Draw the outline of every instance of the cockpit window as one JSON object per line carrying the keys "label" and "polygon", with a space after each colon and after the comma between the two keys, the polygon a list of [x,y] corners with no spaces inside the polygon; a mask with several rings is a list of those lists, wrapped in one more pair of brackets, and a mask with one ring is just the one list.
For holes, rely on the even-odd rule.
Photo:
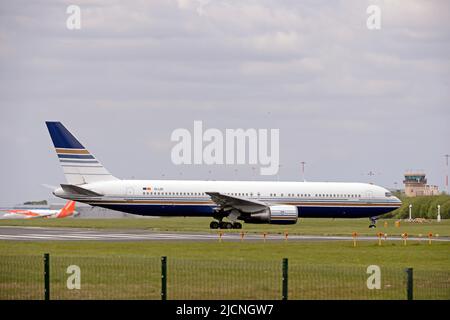
{"label": "cockpit window", "polygon": [[391,197],[394,195],[390,192],[386,192],[385,195],[387,197]]}

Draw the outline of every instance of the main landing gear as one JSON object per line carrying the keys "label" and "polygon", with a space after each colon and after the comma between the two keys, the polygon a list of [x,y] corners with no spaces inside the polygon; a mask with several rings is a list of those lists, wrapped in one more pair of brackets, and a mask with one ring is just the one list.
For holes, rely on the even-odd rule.
{"label": "main landing gear", "polygon": [[370,219],[371,223],[369,226],[369,228],[376,228],[376,218],[371,217]]}
{"label": "main landing gear", "polygon": [[242,229],[242,224],[238,222],[233,222],[235,223],[230,222],[218,221],[212,221],[210,224],[210,229]]}

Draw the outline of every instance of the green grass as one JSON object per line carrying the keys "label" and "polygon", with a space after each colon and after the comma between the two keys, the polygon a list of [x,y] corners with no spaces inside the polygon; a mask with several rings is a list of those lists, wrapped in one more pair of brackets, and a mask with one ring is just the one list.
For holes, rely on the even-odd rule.
{"label": "green grass", "polygon": [[[424,223],[414,223],[406,221],[400,221],[400,227],[395,227],[395,219],[389,219],[379,220],[376,229],[368,229],[369,219],[300,219],[297,224],[283,226],[262,224],[264,225],[244,224],[243,231],[254,233],[284,233],[286,230],[289,234],[306,235],[351,235],[354,231],[361,235],[375,235],[379,232],[387,233],[389,235],[400,235],[405,232],[412,236],[417,236],[421,235],[425,237],[431,232],[440,236],[450,236],[450,219],[443,220],[438,224],[434,219]],[[122,219],[79,219],[75,218],[61,219],[8,220],[0,220],[0,226],[32,226],[55,227],[89,228],[106,229],[139,229],[161,231],[204,232],[218,232],[209,230],[209,223],[212,218],[180,218],[164,218],[138,219],[134,218]]]}
{"label": "green grass", "polygon": [[[56,299],[124,298],[129,299],[159,299],[160,277],[160,256],[168,256],[169,299],[279,299],[281,294],[281,258],[289,257],[290,283],[289,295],[293,299],[401,299],[405,297],[404,268],[413,266],[415,278],[415,297],[421,299],[450,299],[450,261],[449,254],[450,244],[409,241],[406,246],[399,242],[387,242],[380,246],[375,242],[361,242],[354,248],[351,242],[242,242],[81,242],[34,242],[0,241],[0,299],[42,298],[42,253],[47,252],[51,253],[52,287],[52,297]],[[67,290],[65,286],[67,277],[65,270],[71,264],[79,265],[82,271],[82,290]],[[366,268],[370,265],[379,265],[382,271],[382,290],[368,290],[365,284],[367,279]]]}
{"label": "green grass", "polygon": [[[157,242],[153,241],[131,242],[72,241],[0,241],[0,299],[41,299],[43,290],[42,273],[42,254],[48,252],[51,256],[51,271],[52,299],[159,299],[161,279],[160,256],[168,256],[168,299],[279,299],[281,295],[281,259],[289,258],[289,296],[293,299],[399,299],[405,298],[405,267],[414,267],[415,297],[421,299],[450,299],[450,243],[434,242],[429,246],[425,234],[432,232],[441,236],[450,236],[450,220],[417,224],[402,221],[399,228],[394,225],[395,220],[379,220],[377,230],[368,229],[368,219],[300,219],[298,224],[291,226],[257,225],[244,224],[244,232],[259,232],[322,235],[349,235],[353,232],[370,235],[380,232],[396,235],[406,232],[411,235],[423,235],[424,241],[408,241],[405,247],[401,241],[383,241],[383,246],[378,246],[377,241],[359,242],[355,248],[351,241],[331,242],[226,242]],[[217,232],[209,230],[210,218],[159,218],[155,219],[82,219],[2,220],[0,225],[92,228],[108,229],[139,229],[160,231]],[[80,266],[82,273],[82,290],[67,290],[66,285],[66,267],[72,264]],[[382,271],[382,290],[368,290],[366,286],[366,268],[370,265],[379,265]]]}
{"label": "green grass", "polygon": [[358,242],[356,248],[351,241],[333,242],[247,242],[243,242],[158,242],[154,241],[128,242],[70,241],[0,241],[0,254],[26,256],[40,255],[48,251],[51,255],[96,257],[101,256],[138,256],[155,257],[166,256],[175,258],[221,260],[250,260],[255,261],[280,260],[285,257],[291,258],[291,263],[307,264],[314,265],[318,264],[340,266],[365,266],[372,264],[389,267],[411,267],[450,270],[449,243],[441,243],[435,242],[429,246],[427,241],[408,241],[405,247],[401,241],[383,241],[382,246],[378,246],[377,241],[369,242]]}

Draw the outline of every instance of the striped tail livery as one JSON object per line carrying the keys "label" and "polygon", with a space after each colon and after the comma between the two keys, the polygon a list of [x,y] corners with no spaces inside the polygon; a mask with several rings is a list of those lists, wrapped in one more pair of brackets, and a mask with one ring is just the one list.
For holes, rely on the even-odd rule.
{"label": "striped tail livery", "polygon": [[46,122],[47,127],[49,132],[59,160],[68,184],[73,185],[81,185],[95,182],[117,180],[117,179],[108,172],[103,166],[60,122]]}

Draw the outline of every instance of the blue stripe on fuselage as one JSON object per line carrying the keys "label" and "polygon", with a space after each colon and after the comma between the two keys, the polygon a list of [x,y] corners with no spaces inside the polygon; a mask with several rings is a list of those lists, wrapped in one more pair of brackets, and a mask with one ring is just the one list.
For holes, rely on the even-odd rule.
{"label": "blue stripe on fuselage", "polygon": [[[215,206],[203,205],[173,205],[169,204],[165,205],[157,204],[94,204],[97,206],[138,215],[149,216],[193,216],[213,216]],[[308,206],[298,206],[299,217],[310,218],[355,218],[374,217],[382,215],[397,209],[395,208],[378,206],[380,207],[366,207],[362,206],[356,207],[344,207],[340,206],[332,207]]]}

